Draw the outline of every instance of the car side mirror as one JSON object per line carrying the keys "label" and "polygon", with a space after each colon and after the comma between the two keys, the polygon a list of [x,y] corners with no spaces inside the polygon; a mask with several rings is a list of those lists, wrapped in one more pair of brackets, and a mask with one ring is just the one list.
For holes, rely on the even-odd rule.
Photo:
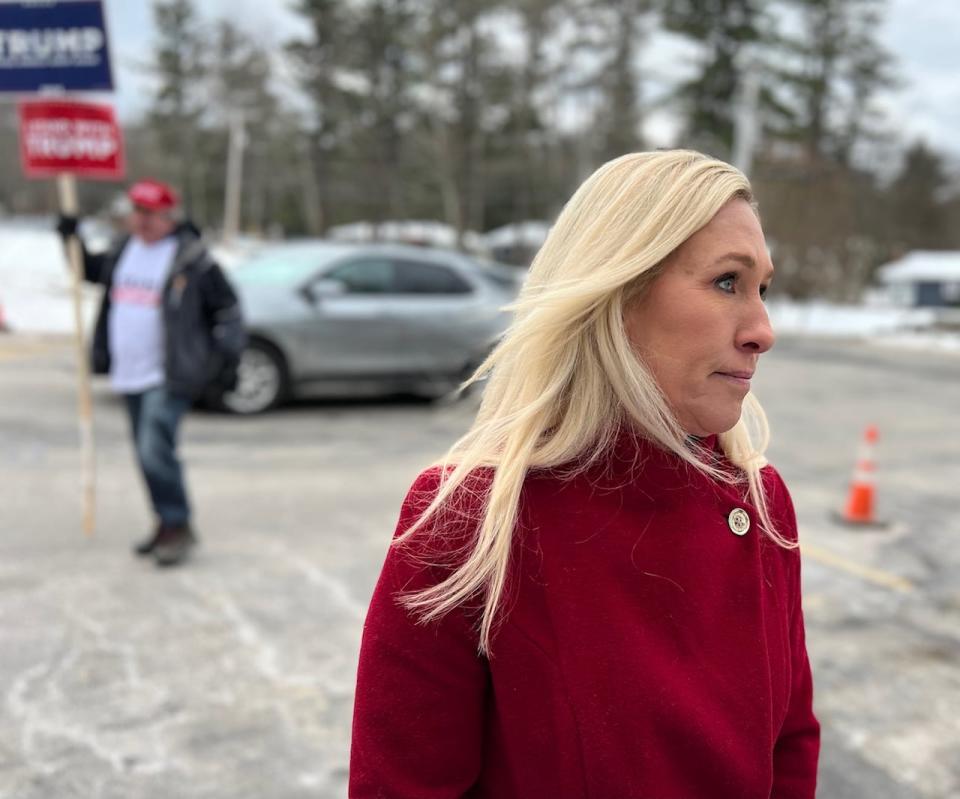
{"label": "car side mirror", "polygon": [[344,284],[338,280],[324,279],[318,279],[306,285],[301,289],[300,293],[310,304],[315,305],[319,303],[323,298],[328,297],[339,296],[346,293],[346,288]]}

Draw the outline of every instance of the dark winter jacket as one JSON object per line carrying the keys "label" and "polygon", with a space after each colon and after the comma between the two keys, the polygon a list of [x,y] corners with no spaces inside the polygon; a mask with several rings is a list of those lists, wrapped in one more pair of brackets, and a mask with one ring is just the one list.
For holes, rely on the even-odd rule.
{"label": "dark winter jacket", "polygon": [[[480,513],[485,477],[462,492],[462,503],[428,524],[404,548],[391,547],[364,626],[355,705],[349,796],[358,799],[814,799],[819,742],[801,608],[799,551],[782,548],[761,532],[757,509],[745,499],[740,486],[717,484],[641,438],[626,437],[606,459],[573,478],[557,472],[532,472],[524,483],[505,599],[488,658],[478,654],[477,611],[472,602],[431,623],[418,623],[398,601],[401,595],[430,587],[450,572],[443,562],[461,557]],[[770,513],[780,533],[793,541],[798,533],[791,499],[777,471],[767,466],[762,473]],[[440,473],[434,468],[419,477],[403,506],[397,532],[404,532],[436,493]]]}
{"label": "dark winter jacket", "polygon": [[[163,292],[163,313],[165,348],[164,360],[167,389],[172,393],[193,398],[199,397],[213,384],[219,383],[228,388],[235,379],[236,370],[246,339],[240,306],[235,293],[222,271],[209,254],[194,226],[184,222],[174,233],[178,241],[174,261]],[[95,255],[84,252],[85,280],[105,286],[105,290],[95,329],[92,347],[93,372],[106,375],[110,370],[109,316],[114,272],[129,238],[125,237],[104,253]]]}

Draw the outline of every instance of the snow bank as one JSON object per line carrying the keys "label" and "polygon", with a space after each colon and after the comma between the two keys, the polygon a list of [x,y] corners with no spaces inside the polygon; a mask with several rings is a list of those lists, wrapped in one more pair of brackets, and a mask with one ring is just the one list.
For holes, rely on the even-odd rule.
{"label": "snow bank", "polygon": [[[49,219],[31,220],[0,221],[0,304],[3,308],[7,325],[15,332],[42,332],[71,333],[74,328],[71,283],[64,253],[57,234],[50,229],[52,223]],[[83,308],[86,325],[90,325],[96,309],[96,298],[100,292],[94,287],[85,287]]]}
{"label": "snow bank", "polygon": [[852,336],[872,336],[896,331],[928,328],[934,323],[934,313],[928,309],[839,305],[818,301],[800,304],[787,301],[771,301],[767,307],[775,331],[781,334],[790,334],[847,337]]}
{"label": "snow bank", "polygon": [[862,306],[840,305],[817,301],[806,303],[796,303],[788,301],[772,301],[768,306],[771,322],[777,335],[810,336],[863,339],[879,345],[910,349],[946,352],[960,352],[960,334],[932,329],[935,319],[934,310],[924,308],[904,308],[889,306]]}
{"label": "snow bank", "polygon": [[[59,237],[52,229],[54,222],[50,217],[0,219],[0,302],[7,325],[13,332],[48,333],[72,333],[74,329],[71,281]],[[259,242],[239,238],[229,246],[215,246],[211,250],[227,270],[244,259],[259,247]],[[83,285],[83,309],[86,331],[90,330],[97,308],[101,289],[95,286]],[[85,239],[92,249],[103,248],[109,243],[103,235],[89,235],[85,230]]]}

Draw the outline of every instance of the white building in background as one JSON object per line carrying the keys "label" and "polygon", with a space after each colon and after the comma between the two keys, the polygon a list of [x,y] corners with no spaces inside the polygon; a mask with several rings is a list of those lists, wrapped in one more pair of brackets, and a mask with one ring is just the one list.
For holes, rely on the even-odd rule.
{"label": "white building in background", "polygon": [[907,307],[922,307],[960,310],[960,251],[912,251],[903,257],[879,268],[877,274],[880,281],[886,288],[890,299],[897,305]]}

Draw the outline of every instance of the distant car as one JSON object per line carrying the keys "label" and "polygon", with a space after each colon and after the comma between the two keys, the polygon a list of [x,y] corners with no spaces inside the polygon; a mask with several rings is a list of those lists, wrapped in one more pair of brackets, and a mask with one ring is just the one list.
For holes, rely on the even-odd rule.
{"label": "distant car", "polygon": [[454,252],[401,245],[352,244],[313,240],[269,247],[235,268],[230,275],[240,295],[250,337],[240,365],[237,389],[216,399],[222,407],[239,414],[259,413],[297,396],[411,393],[434,397],[449,393],[484,359],[508,325],[509,315],[501,309],[515,298],[522,278],[522,270],[476,259]]}

